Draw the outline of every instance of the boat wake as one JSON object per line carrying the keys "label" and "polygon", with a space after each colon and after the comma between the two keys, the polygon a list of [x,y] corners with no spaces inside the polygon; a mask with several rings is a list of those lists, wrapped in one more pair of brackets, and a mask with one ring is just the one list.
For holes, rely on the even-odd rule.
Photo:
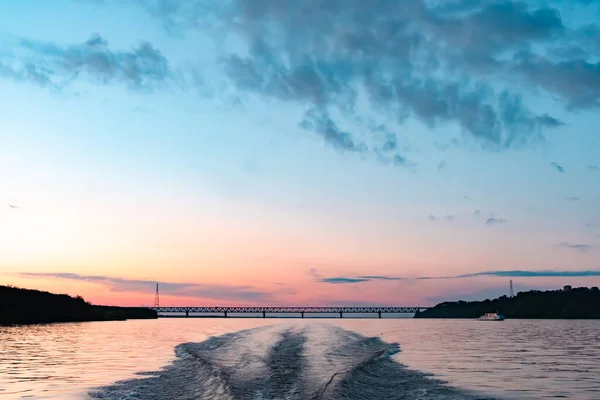
{"label": "boat wake", "polygon": [[153,373],[146,373],[146,377],[124,381],[93,391],[89,397],[101,399],[137,399],[150,400],[211,399],[228,400],[240,399],[333,400],[340,399],[481,400],[485,399],[448,386],[426,374],[411,370],[393,360],[390,356],[400,351],[399,345],[387,343],[378,338],[368,338],[332,325],[301,327],[264,327],[213,337],[201,343],[186,343],[178,345],[175,350],[177,358],[170,366]]}

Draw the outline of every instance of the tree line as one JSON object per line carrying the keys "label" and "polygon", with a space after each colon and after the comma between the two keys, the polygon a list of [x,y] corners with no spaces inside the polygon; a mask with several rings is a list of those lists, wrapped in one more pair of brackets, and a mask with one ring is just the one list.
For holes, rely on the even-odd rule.
{"label": "tree line", "polygon": [[485,313],[500,312],[507,318],[542,319],[600,319],[600,290],[596,287],[588,288],[582,287],[564,290],[544,291],[534,291],[519,292],[515,297],[502,296],[494,300],[445,302],[416,314],[414,318],[477,318]]}
{"label": "tree line", "polygon": [[101,306],[95,305],[85,301],[81,296],[74,297],[64,294],[55,294],[43,291],[19,288],[11,286],[0,286],[0,325],[26,324],[37,323],[67,322],[102,321],[111,320],[144,319],[157,318],[157,313],[153,310],[146,308]]}

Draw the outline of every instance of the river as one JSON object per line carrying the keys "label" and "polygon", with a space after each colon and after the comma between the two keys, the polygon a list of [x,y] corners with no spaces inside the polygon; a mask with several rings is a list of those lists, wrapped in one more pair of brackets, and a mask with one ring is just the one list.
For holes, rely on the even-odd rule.
{"label": "river", "polygon": [[385,319],[195,319],[166,319],[56,324],[13,327],[0,327],[0,398],[5,399],[176,399],[415,399],[532,399],[565,398],[576,400],[600,399],[600,321],[508,320],[501,322],[483,322],[468,320]]}

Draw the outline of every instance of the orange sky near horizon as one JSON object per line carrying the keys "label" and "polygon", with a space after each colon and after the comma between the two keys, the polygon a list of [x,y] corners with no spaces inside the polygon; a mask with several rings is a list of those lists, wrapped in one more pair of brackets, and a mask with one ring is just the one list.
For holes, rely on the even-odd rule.
{"label": "orange sky near horizon", "polygon": [[[168,287],[159,283],[161,306],[249,306],[253,305],[294,306],[379,305],[402,306],[430,306],[443,301],[468,300],[495,298],[508,293],[508,278],[488,277],[450,279],[423,281],[368,282],[357,284],[338,284],[316,283],[311,279],[306,279],[302,282],[266,285],[262,284],[249,285],[249,291],[265,293],[255,300],[240,298],[234,300],[216,299],[206,296],[174,295],[168,292]],[[127,291],[118,289],[109,282],[102,283],[77,280],[37,277],[24,277],[16,275],[0,274],[0,284],[47,291],[54,293],[65,293],[73,296],[80,295],[94,304],[129,306],[153,306],[155,284],[149,281],[142,284],[140,288]],[[577,287],[600,286],[600,278],[579,277],[563,278],[558,282],[556,278],[538,277],[534,278],[512,278],[516,292],[534,289],[545,290],[559,289],[568,284]],[[224,296],[229,288],[224,285]]]}

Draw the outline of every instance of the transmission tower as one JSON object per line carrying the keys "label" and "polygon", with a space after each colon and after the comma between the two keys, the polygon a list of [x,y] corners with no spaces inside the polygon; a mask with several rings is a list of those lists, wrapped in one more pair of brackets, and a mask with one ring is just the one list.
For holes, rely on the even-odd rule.
{"label": "transmission tower", "polygon": [[[510,280],[510,296],[511,298],[514,297],[514,293],[513,284],[512,280]],[[158,293],[157,291],[157,295],[158,297]]]}
{"label": "transmission tower", "polygon": [[159,285],[157,282],[156,286],[155,297],[154,303],[154,307],[157,308],[159,307]]}

